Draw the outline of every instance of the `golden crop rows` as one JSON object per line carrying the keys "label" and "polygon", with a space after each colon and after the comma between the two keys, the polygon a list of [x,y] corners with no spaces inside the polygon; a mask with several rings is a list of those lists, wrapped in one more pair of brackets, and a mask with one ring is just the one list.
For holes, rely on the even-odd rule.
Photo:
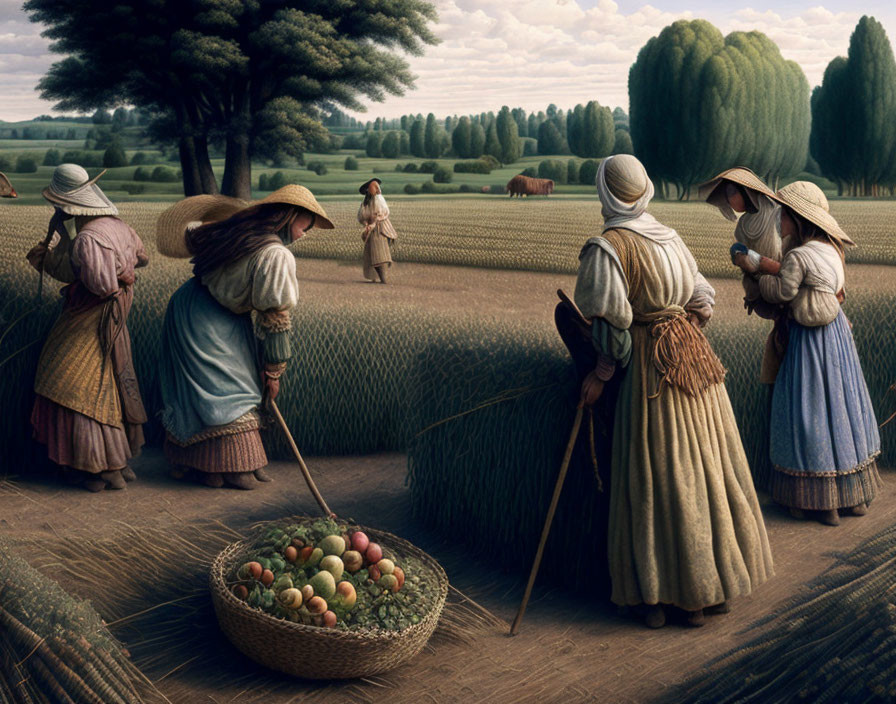
{"label": "golden crop rows", "polygon": [[[400,236],[394,246],[395,261],[403,261],[565,273],[575,273],[580,249],[588,238],[600,233],[602,221],[598,200],[533,199],[524,201],[505,199],[442,199],[394,199],[391,204],[392,220]],[[677,229],[693,253],[702,272],[711,277],[736,277],[738,273],[730,263],[728,252],[734,226],[708,205],[689,203],[655,203],[650,210],[660,220]],[[834,201],[831,211],[860,247],[847,252],[850,263],[896,264],[896,202]],[[363,249],[356,220],[357,202],[332,200],[324,205],[338,229],[332,231],[314,230],[294,248],[301,257],[359,260]],[[0,206],[0,270],[8,268],[10,258],[19,260],[30,245],[43,236],[50,208]],[[154,222],[167,203],[127,203],[121,207],[123,218],[134,227],[152,250]]]}

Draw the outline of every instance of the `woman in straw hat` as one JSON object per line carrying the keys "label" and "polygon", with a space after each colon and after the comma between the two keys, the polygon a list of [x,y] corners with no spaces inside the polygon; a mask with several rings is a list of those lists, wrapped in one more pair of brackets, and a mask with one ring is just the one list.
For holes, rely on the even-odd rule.
{"label": "woman in straw hat", "polygon": [[[133,299],[135,269],[149,263],[143,244],[133,229],[117,217],[118,211],[92,179],[83,168],[73,163],[56,166],[51,183],[43,192],[44,197],[57,208],[49,226],[53,238],[32,248],[26,257],[35,268],[64,283],[64,307],[45,344],[39,360],[35,384],[36,398],[31,417],[35,439],[47,446],[50,459],[65,468],[71,479],[82,482],[88,490],[123,489],[135,476],[128,463],[143,444],[142,424],[146,417],[133,365],[130,338],[126,323]],[[74,217],[76,236],[71,239],[63,221]]]}
{"label": "woman in straw hat", "polygon": [[[773,389],[770,445],[773,468],[770,494],[799,518],[809,511],[824,524],[839,525],[839,510],[862,516],[875,495],[879,479],[876,463],[881,448],[877,424],[852,335],[851,327],[840,307],[845,279],[844,247],[855,245],[830,214],[826,197],[814,183],[799,181],[782,188],[775,197],[782,206],[782,235],[792,239],[793,246],[785,255],[778,274],[760,273],[759,284],[763,299],[773,304],[788,304],[788,346]],[[763,271],[754,253],[738,254],[736,263],[747,272]]]}
{"label": "woman in straw hat", "polygon": [[160,374],[164,407],[162,421],[167,433],[164,451],[176,477],[194,474],[207,486],[253,489],[259,481],[269,481],[262,469],[268,463],[259,433],[262,397],[276,398],[281,377],[290,358],[290,312],[298,300],[295,256],[285,247],[313,227],[334,228],[322,207],[305,187],[289,184],[253,205],[217,196],[199,196],[183,200],[161,216],[158,227],[159,249],[164,254],[192,258],[194,276],[173,294],[164,319]]}
{"label": "woman in straw hat", "polygon": [[[763,271],[776,272],[787,243],[781,240],[781,206],[775,199],[773,191],[749,168],[736,167],[724,171],[710,181],[700,187],[700,196],[718,209],[727,220],[736,221],[734,237],[737,244],[732,247],[732,258],[739,252],[754,251],[763,259]],[[771,393],[777,372],[786,349],[787,306],[765,302],[760,295],[759,286],[760,271],[753,273],[743,272],[742,283],[745,295],[744,302],[748,312],[773,321],[774,325],[767,336],[758,380],[767,388],[767,412],[764,418],[767,423],[770,416]],[[766,445],[759,466],[754,466],[754,474],[761,486],[766,486],[770,478],[771,468],[768,459],[767,432],[762,434],[762,440]]]}
{"label": "woman in straw hat", "polygon": [[725,372],[701,330],[713,313],[714,291],[698,270],[695,260],[675,230],[661,224],[645,211],[655,191],[642,164],[632,155],[616,155],[602,161],[596,181],[605,222],[602,235],[588,239],[581,253],[574,301],[592,324],[592,337],[599,358],[595,369],[586,377],[582,389],[584,403],[593,405],[616,370],[624,373],[617,402],[613,441],[608,550],[613,602],[620,605],[646,607],[646,624],[657,628],[666,622],[665,604],[685,611],[689,625],[702,626],[705,610],[726,611],[729,599],[749,593],[772,575],[772,561],[763,520],[730,402],[723,381]]}
{"label": "woman in straw hat", "polygon": [[386,284],[386,270],[391,267],[392,261],[390,246],[397,236],[389,218],[390,211],[380,189],[381,180],[375,177],[361,186],[359,192],[365,196],[358,212],[358,222],[365,226],[361,236],[365,244],[363,270],[365,278],[373,283],[379,278],[380,283]]}

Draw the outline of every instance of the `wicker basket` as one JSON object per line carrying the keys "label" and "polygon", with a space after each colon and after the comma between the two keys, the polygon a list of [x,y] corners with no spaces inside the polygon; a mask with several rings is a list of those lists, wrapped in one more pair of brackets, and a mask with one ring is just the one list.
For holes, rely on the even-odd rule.
{"label": "wicker basket", "polygon": [[210,588],[217,617],[222,630],[237,649],[256,662],[277,671],[309,679],[343,679],[369,676],[395,668],[421,651],[436,627],[448,593],[448,579],[443,569],[434,559],[410,543],[389,533],[364,527],[359,527],[371,538],[399,556],[412,556],[425,564],[437,576],[439,591],[434,607],[419,623],[399,631],[369,629],[354,631],[308,626],[277,618],[250,606],[233,595],[227,587],[226,578],[249,544],[243,541],[232,544],[222,551],[213,562],[210,575]]}

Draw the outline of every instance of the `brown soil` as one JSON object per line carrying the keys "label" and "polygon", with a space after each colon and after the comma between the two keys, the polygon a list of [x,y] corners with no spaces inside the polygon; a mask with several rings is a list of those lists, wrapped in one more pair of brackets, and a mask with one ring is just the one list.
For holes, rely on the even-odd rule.
{"label": "brown soil", "polygon": [[[735,601],[731,614],[710,617],[701,630],[672,625],[655,632],[590,595],[536,585],[520,635],[511,640],[500,629],[482,637],[476,648],[444,650],[446,657],[470,659],[437,667],[439,650],[404,666],[407,676],[424,685],[430,701],[533,702],[585,701],[643,702],[665,694],[675,684],[698,671],[706,661],[749,640],[743,630],[758,619],[776,612],[808,582],[832,563],[832,551],[847,551],[896,520],[891,488],[895,472],[883,472],[886,486],[866,518],[845,517],[839,528],[795,520],[765,499],[763,507],[778,574],[749,597]],[[293,464],[275,463],[270,470],[276,481],[251,492],[210,489],[169,480],[159,449],[149,449],[134,464],[140,479],[125,491],[93,494],[63,486],[47,477],[26,475],[0,485],[0,532],[13,537],[102,536],[115,520],[134,526],[188,526],[197,519],[218,519],[237,530],[257,521],[316,509]],[[402,453],[371,456],[310,458],[308,463],[331,507],[340,515],[399,534],[431,553],[444,565],[453,585],[507,621],[513,619],[530,565],[521,565],[515,574],[496,573],[490,564],[470,558],[461,543],[430,534],[413,520],[405,480],[406,462]],[[509,315],[549,325],[558,287],[573,292],[574,276],[398,263],[391,271],[392,286],[362,283],[359,266],[323,260],[300,261],[302,296],[350,302],[359,296],[377,296],[385,302],[411,303],[433,309]],[[297,682],[291,695],[271,697],[268,702],[297,701],[309,693],[327,694],[326,701],[421,701],[420,689],[409,695],[374,680],[346,688]],[[194,686],[185,669],[167,680],[193,689],[184,702],[240,702],[244,687]],[[896,285],[892,268],[853,265],[849,269],[852,290]],[[718,315],[743,315],[739,281],[718,280]]]}
{"label": "brown soil", "polygon": [[[451,702],[469,698],[482,702],[645,701],[668,692],[670,687],[701,668],[706,661],[749,640],[743,630],[758,619],[776,611],[832,562],[831,552],[847,550],[896,521],[896,506],[886,488],[865,518],[845,517],[838,528],[796,521],[766,500],[763,507],[778,574],[749,597],[735,601],[731,614],[711,617],[701,630],[672,625],[655,632],[590,595],[537,585],[519,635],[512,640],[500,629],[482,637],[475,648],[444,650],[453,660],[442,673],[437,667],[438,651],[428,657],[426,669],[409,662],[405,674],[425,684],[431,701]],[[94,494],[62,486],[46,477],[20,477],[0,487],[0,528],[9,537],[42,536],[50,542],[57,536],[100,536],[117,520],[133,526],[182,526],[186,533],[192,521],[213,517],[238,530],[258,520],[317,510],[293,464],[276,463],[270,468],[275,481],[252,492],[210,489],[169,480],[160,451],[150,448],[133,464],[140,478],[125,491]],[[521,597],[528,565],[521,565],[518,574],[496,574],[488,564],[469,558],[460,544],[432,535],[412,519],[405,481],[405,457],[399,453],[372,456],[311,458],[308,463],[333,511],[403,536],[430,552],[443,564],[453,585],[506,621],[511,621]],[[401,690],[383,689],[382,682],[359,682],[348,691],[334,685],[325,701],[419,701],[420,691],[404,698]],[[188,684],[195,695],[181,702],[240,701],[238,688]],[[296,682],[294,694],[324,694],[319,685]],[[190,682],[188,673],[172,675],[165,684],[181,687]],[[271,696],[267,702],[292,702],[291,697]],[[472,658],[460,668],[456,658],[468,653]],[[892,485],[894,472],[883,472],[886,485]]]}
{"label": "brown soil", "polygon": [[[397,303],[415,305],[438,311],[502,315],[552,324],[552,312],[557,301],[556,290],[562,287],[571,297],[575,287],[575,275],[488,269],[398,262],[388,272],[389,284],[367,283],[362,276],[360,263],[317,259],[299,259],[298,267],[302,298],[342,302],[349,306],[360,297],[374,297],[386,304]],[[847,270],[849,292],[896,291],[896,266],[850,264]],[[743,289],[738,279],[711,279],[716,292],[716,315],[725,319],[746,315],[743,306]]]}

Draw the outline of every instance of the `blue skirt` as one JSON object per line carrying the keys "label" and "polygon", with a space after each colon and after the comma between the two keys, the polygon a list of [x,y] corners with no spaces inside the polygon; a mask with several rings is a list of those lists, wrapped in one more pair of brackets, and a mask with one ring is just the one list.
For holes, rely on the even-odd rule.
{"label": "blue skirt", "polygon": [[260,405],[262,396],[258,357],[258,346],[249,314],[238,315],[218,303],[207,289],[194,277],[182,285],[171,297],[164,320],[160,360],[160,380],[163,403],[162,424],[175,439],[183,442],[209,427],[227,425]]}
{"label": "blue skirt", "polygon": [[869,503],[874,497],[879,481],[875,460],[880,453],[880,440],[877,423],[848,321],[841,310],[836,319],[826,326],[806,327],[792,320],[788,324],[789,339],[786,354],[778,373],[773,392],[770,437],[770,454],[774,469],[770,489],[774,499],[788,506],[812,510],[827,510]]}

